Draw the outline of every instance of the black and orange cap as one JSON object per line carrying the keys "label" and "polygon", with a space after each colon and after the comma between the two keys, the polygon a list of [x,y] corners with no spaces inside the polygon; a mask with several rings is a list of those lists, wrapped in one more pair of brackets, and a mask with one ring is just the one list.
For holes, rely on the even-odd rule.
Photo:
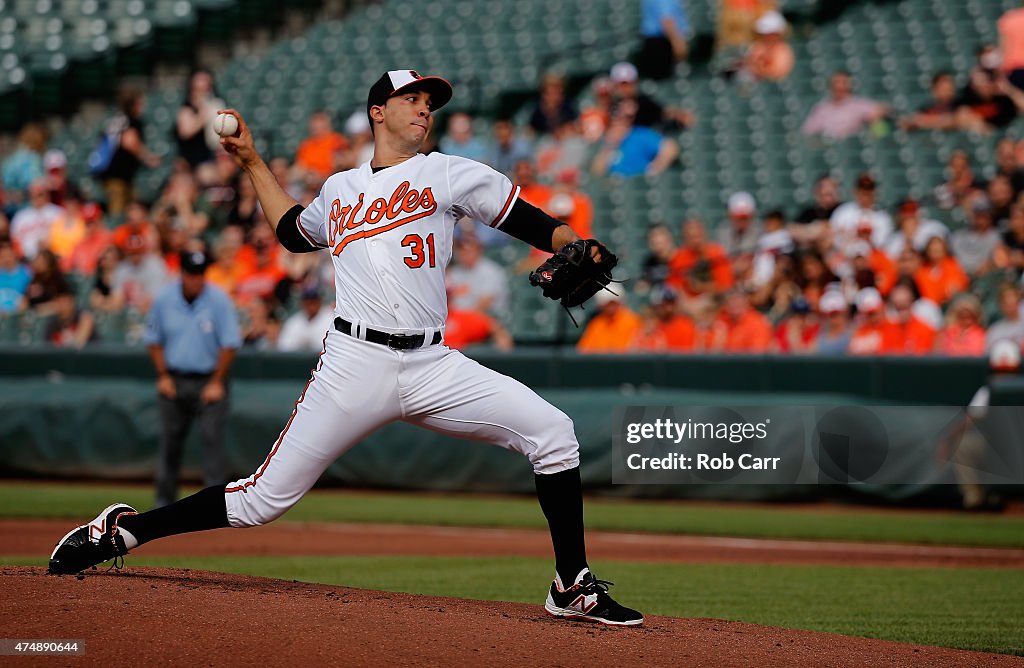
{"label": "black and orange cap", "polygon": [[416,90],[425,90],[430,94],[432,111],[439,109],[451,100],[453,93],[452,85],[445,78],[434,76],[423,76],[414,70],[393,70],[385,73],[376,81],[370,89],[367,100],[367,112],[369,114],[370,107],[384,105],[388,99],[401,92]]}

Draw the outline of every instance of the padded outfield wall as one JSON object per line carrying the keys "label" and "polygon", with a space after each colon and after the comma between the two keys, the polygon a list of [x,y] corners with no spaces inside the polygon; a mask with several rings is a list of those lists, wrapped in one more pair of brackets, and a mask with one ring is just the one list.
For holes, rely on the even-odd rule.
{"label": "padded outfield wall", "polygon": [[[479,362],[523,381],[574,419],[582,450],[584,484],[595,493],[614,495],[762,499],[836,494],[837,490],[787,485],[720,485],[624,486],[611,484],[612,413],[622,406],[847,405],[965,405],[989,376],[982,359],[742,357],[708,356],[580,356],[571,352],[525,351],[510,354],[478,353]],[[137,350],[60,351],[14,348],[0,351],[0,475],[7,477],[56,477],[102,479],[150,479],[155,466],[159,428],[153,371],[145,352]],[[386,488],[529,493],[533,488],[528,461],[498,448],[456,440],[404,424],[392,424],[369,437],[328,469],[320,484]],[[239,477],[250,474],[263,460],[286,421],[317,357],[313,354],[259,354],[241,352],[232,375],[227,451],[232,472]],[[992,405],[1024,405],[1024,382],[1014,379],[995,385]],[[860,493],[900,499],[923,491],[920,485],[857,490]],[[198,478],[198,442],[192,434],[185,459],[185,476]],[[903,456],[920,458],[922,465],[934,457],[933,444],[905,444]]]}

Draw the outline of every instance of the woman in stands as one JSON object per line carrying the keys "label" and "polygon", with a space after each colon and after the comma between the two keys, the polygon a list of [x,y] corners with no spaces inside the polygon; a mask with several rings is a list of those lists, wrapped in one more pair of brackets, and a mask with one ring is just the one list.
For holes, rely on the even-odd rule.
{"label": "woman in stands", "polygon": [[140,90],[128,89],[121,93],[119,104],[123,117],[124,127],[120,134],[118,146],[102,176],[107,198],[107,213],[112,216],[120,216],[134,197],[133,185],[136,174],[142,165],[153,167],[159,165],[160,161],[145,145],[142,115],[145,103],[144,95]]}
{"label": "woman in stands", "polygon": [[[208,70],[198,69],[191,74],[185,99],[178,111],[176,119],[175,132],[179,156],[185,160],[192,169],[213,159],[213,152],[210,147],[211,143],[206,134],[212,133],[212,122],[223,103],[215,94],[212,75]],[[213,133],[213,146],[217,145],[217,136]]]}

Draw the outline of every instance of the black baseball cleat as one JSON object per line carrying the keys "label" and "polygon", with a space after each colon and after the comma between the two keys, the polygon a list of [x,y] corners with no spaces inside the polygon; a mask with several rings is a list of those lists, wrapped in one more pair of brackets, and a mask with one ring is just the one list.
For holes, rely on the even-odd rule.
{"label": "black baseball cleat", "polygon": [[573,585],[567,589],[563,587],[559,577],[552,583],[544,606],[548,613],[557,617],[592,621],[615,626],[641,625],[644,620],[643,615],[637,611],[624,607],[612,599],[608,593],[608,586],[614,583],[597,579],[585,568],[577,577]]}
{"label": "black baseball cleat", "polygon": [[135,514],[135,509],[123,503],[117,503],[106,508],[95,518],[87,524],[77,527],[65,535],[57,544],[49,560],[48,574],[74,574],[96,565],[122,556],[128,552],[123,539],[117,532],[116,521],[119,516],[126,513]]}

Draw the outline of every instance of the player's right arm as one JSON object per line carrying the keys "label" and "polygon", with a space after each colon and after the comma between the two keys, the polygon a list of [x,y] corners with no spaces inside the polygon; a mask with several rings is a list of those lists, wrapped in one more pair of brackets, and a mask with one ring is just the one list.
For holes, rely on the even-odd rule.
{"label": "player's right arm", "polygon": [[[228,109],[220,112],[230,114],[238,120],[239,129],[236,136],[222,137],[221,144],[237,163],[249,176],[267,221],[284,247],[294,253],[312,252],[326,247],[326,243],[320,241],[303,227],[301,218],[304,208],[282,188],[263,159],[256,150],[252,134],[241,115],[236,110]],[[317,214],[310,215],[307,211],[307,217],[313,219],[317,218]],[[318,198],[317,204],[322,205]]]}
{"label": "player's right arm", "polygon": [[274,177],[269,168],[256,150],[253,137],[241,114],[231,108],[217,112],[230,114],[237,119],[239,127],[237,136],[222,137],[220,141],[225,150],[233,157],[235,161],[248,175],[253,185],[267,221],[276,232],[281,217],[299,203],[285,192]]}

